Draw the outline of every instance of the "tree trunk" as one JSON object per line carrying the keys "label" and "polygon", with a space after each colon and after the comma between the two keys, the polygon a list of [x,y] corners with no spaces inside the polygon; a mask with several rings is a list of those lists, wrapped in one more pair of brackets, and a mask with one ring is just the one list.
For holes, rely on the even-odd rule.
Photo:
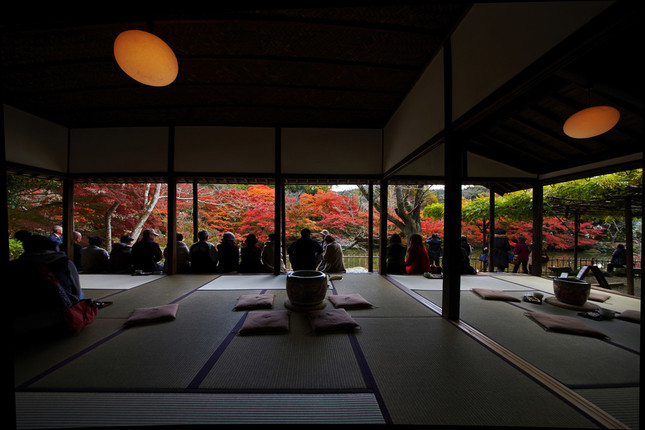
{"label": "tree trunk", "polygon": [[[161,193],[161,184],[157,183],[154,186],[154,190],[151,197],[149,192],[146,192],[144,199],[144,205],[141,211],[139,211],[139,221],[135,225],[133,229],[132,236],[136,242],[143,229],[145,223],[154,209],[160,197]],[[148,191],[150,188],[151,184],[148,184]]]}
{"label": "tree trunk", "polygon": [[105,217],[106,233],[106,241],[107,239],[106,248],[107,252],[110,253],[112,244],[112,230],[111,221],[114,214],[120,203],[115,201],[111,206],[106,213]]}

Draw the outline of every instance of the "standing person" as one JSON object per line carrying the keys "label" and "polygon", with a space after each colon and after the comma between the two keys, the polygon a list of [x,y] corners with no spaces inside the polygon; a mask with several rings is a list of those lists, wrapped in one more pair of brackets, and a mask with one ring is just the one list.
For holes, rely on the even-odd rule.
{"label": "standing person", "polygon": [[225,232],[222,237],[222,241],[217,245],[218,259],[217,271],[223,273],[238,271],[239,263],[239,249],[235,242],[235,238],[234,234],[230,232]]}
{"label": "standing person", "polygon": [[241,273],[258,273],[262,271],[262,264],[261,259],[262,253],[262,249],[257,245],[258,241],[255,234],[251,233],[245,238],[245,244],[240,251],[240,264],[238,270]]}
{"label": "standing person", "polygon": [[208,241],[209,237],[209,232],[205,230],[198,231],[198,241],[193,244],[189,249],[190,257],[190,270],[194,273],[212,273],[216,272],[218,257],[218,252],[216,246]]}
{"label": "standing person", "polygon": [[109,255],[105,249],[101,248],[102,242],[102,238],[98,236],[92,236],[88,238],[89,245],[82,250],[83,273],[106,273],[109,267]]}
{"label": "standing person", "polygon": [[132,244],[134,240],[132,237],[126,234],[121,237],[118,243],[113,244],[110,256],[110,272],[115,273],[120,273],[124,274],[133,272],[132,251]]}
{"label": "standing person", "polygon": [[402,243],[400,235],[395,233],[389,238],[389,243],[387,247],[386,254],[387,261],[386,266],[386,272],[394,274],[405,274],[406,272],[405,262],[407,249]]}
{"label": "standing person", "polygon": [[[279,241],[278,241],[275,233],[270,233],[268,236],[268,240],[264,242],[264,245],[262,249],[261,258],[263,266],[265,272],[273,273],[275,265],[275,253],[281,253],[281,247],[279,247]],[[286,273],[286,268],[283,260],[280,255],[280,273]]]}
{"label": "standing person", "polygon": [[408,255],[405,262],[407,274],[422,274],[431,270],[430,265],[430,260],[426,249],[423,244],[423,238],[418,234],[412,234],[410,237],[410,241],[408,249]]}
{"label": "standing person", "polygon": [[515,245],[513,251],[514,256],[517,256],[517,262],[514,266],[513,273],[517,273],[521,264],[522,267],[522,272],[528,275],[528,263],[530,251],[530,246],[526,243],[526,239],[524,236],[520,236],[517,243]]}
{"label": "standing person", "polygon": [[[177,273],[188,273],[191,268],[191,258],[190,251],[187,245],[184,241],[183,234],[178,233],[176,234],[177,244],[176,266]],[[168,246],[163,250],[164,260],[168,262],[169,255],[169,251]],[[167,273],[166,265],[164,265],[164,269]]]}
{"label": "standing person", "polygon": [[430,238],[426,241],[427,249],[427,253],[430,260],[430,264],[435,266],[440,267],[440,259],[442,251],[442,241],[437,233],[433,233]]}
{"label": "standing person", "polygon": [[73,261],[76,267],[77,271],[82,271],[82,250],[83,248],[81,244],[82,234],[77,231],[73,231],[73,241],[72,245],[73,249]]}
{"label": "standing person", "polygon": [[608,264],[607,271],[612,273],[614,268],[625,268],[627,259],[626,256],[626,250],[624,244],[619,244],[612,254],[610,262]]}
{"label": "standing person", "polygon": [[494,251],[493,262],[498,272],[504,272],[508,266],[509,262],[509,253],[512,249],[509,242],[508,238],[506,236],[506,231],[503,229],[495,229],[494,246]]}
{"label": "standing person", "polygon": [[142,237],[140,241],[133,245],[132,250],[132,254],[133,264],[135,272],[140,271],[144,273],[152,273],[162,270],[158,262],[162,260],[163,254],[158,243],[154,240],[158,235],[153,229],[147,229],[142,232]]}
{"label": "standing person", "polygon": [[62,226],[58,225],[54,225],[52,229],[52,233],[49,235],[49,239],[56,243],[56,250],[62,250],[63,246],[63,240],[62,236],[63,230]]}
{"label": "standing person", "polygon": [[346,269],[344,265],[343,255],[341,246],[336,242],[334,237],[329,234],[325,236],[325,245],[320,265],[317,270],[327,273],[345,273]]}
{"label": "standing person", "polygon": [[303,228],[301,231],[301,237],[291,244],[287,250],[293,270],[315,270],[322,254],[322,246],[311,238],[311,231],[307,228]]}

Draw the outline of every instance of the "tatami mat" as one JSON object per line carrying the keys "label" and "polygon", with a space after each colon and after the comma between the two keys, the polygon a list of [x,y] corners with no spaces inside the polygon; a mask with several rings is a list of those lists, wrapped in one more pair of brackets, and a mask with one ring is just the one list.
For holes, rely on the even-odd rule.
{"label": "tatami mat", "polygon": [[81,287],[85,289],[107,289],[111,290],[116,289],[129,289],[151,282],[155,281],[167,275],[153,275],[137,276],[126,274],[79,274]]}
{"label": "tatami mat", "polygon": [[374,396],[368,393],[315,394],[211,393],[189,394],[185,393],[17,393],[17,427],[23,429],[85,427],[161,426],[188,425],[259,424],[383,424],[384,420]]}
{"label": "tatami mat", "polygon": [[[232,310],[240,295],[266,290],[275,295],[273,310],[285,310],[284,275],[226,275],[220,276],[172,275],[110,296],[114,304],[100,310],[97,320],[77,335],[61,340],[52,340],[16,351],[16,395],[19,428],[38,428],[75,425],[92,426],[246,423],[381,423],[448,426],[602,427],[593,416],[569,401],[476,336],[438,314],[442,290],[416,290],[378,274],[349,274],[333,282],[327,295],[359,293],[375,307],[348,311],[361,326],[352,333],[313,333],[303,312],[290,311],[290,332],[243,336],[236,334],[247,313]],[[466,289],[461,294],[461,320],[548,374],[630,422],[634,422],[633,401],[620,410],[610,404],[609,388],[639,387],[639,353],[629,346],[640,333],[640,325],[614,326],[625,337],[609,341],[546,332],[523,314],[529,304],[485,301]],[[135,307],[179,303],[176,320],[123,329],[123,323]],[[507,281],[491,276],[470,276],[474,279],[518,297],[537,288],[527,285]],[[81,411],[70,415],[61,405],[71,402]],[[621,297],[613,306],[620,307],[633,304]],[[567,312],[559,307],[552,312]]]}
{"label": "tatami mat", "polygon": [[281,275],[267,274],[248,274],[240,275],[233,274],[231,275],[223,275],[205,285],[200,288],[202,290],[254,290],[277,289],[286,289],[286,274]]}

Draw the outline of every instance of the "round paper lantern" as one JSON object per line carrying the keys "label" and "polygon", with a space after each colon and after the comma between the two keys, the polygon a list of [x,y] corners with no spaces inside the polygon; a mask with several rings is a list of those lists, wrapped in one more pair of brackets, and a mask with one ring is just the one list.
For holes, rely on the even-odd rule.
{"label": "round paper lantern", "polygon": [[619,119],[620,115],[617,109],[609,106],[594,106],[582,110],[574,114],[568,118],[563,127],[564,134],[573,138],[590,138],[605,133],[616,125]]}
{"label": "round paper lantern", "polygon": [[150,86],[166,86],[174,81],[178,73],[178,63],[175,55],[170,47],[160,38],[150,33],[139,30],[127,30],[118,35],[114,43],[114,56],[121,69],[128,75],[137,81]]}

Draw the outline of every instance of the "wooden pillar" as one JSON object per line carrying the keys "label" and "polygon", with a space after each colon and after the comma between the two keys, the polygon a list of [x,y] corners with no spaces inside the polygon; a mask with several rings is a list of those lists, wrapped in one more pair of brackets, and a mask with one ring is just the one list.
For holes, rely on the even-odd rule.
{"label": "wooden pillar", "polygon": [[193,229],[193,243],[198,242],[199,218],[199,207],[198,202],[199,202],[198,198],[199,196],[198,183],[196,179],[193,179],[192,187],[193,201],[192,221]]}
{"label": "wooden pillar", "polygon": [[625,202],[625,214],[626,254],[626,278],[627,294],[634,295],[634,286],[633,241],[633,232],[632,209],[631,197],[628,197]]}
{"label": "wooden pillar", "polygon": [[461,189],[463,154],[461,142],[454,135],[452,128],[452,58],[451,41],[449,38],[443,45],[444,75],[444,129],[445,133],[444,146],[445,197],[444,204],[444,240],[443,275],[442,316],[448,319],[459,320],[460,301],[461,261],[462,257],[461,250]]}
{"label": "wooden pillar", "polygon": [[[62,204],[63,206],[62,222],[63,232],[63,248],[61,250],[67,253],[69,259],[74,260],[73,240],[74,222],[74,181],[68,174],[63,180],[63,200]],[[111,238],[106,238],[107,240],[111,240]]]}
{"label": "wooden pillar", "polygon": [[383,275],[387,274],[387,243],[388,239],[387,234],[387,223],[388,201],[388,181],[384,179],[380,184],[380,192],[379,197],[380,201],[379,246],[379,273]]}
{"label": "wooden pillar", "polygon": [[164,271],[171,275],[177,274],[177,199],[176,195],[177,189],[177,180],[174,170],[175,138],[175,128],[170,126],[168,138],[168,156],[167,201],[167,217],[168,221],[167,232],[167,247],[168,251],[164,265]]}
{"label": "wooden pillar", "polygon": [[284,242],[284,222],[285,216],[284,211],[284,207],[285,184],[282,175],[281,160],[282,162],[281,151],[282,144],[281,137],[281,128],[275,128],[275,135],[274,167],[275,173],[274,214],[275,251],[273,264],[275,276],[280,275],[281,262],[284,257],[281,251],[287,248]]}
{"label": "wooden pillar", "polygon": [[574,217],[574,252],[573,271],[577,273],[578,261],[578,246],[579,242],[580,220],[580,214],[575,212]]}
{"label": "wooden pillar", "polygon": [[533,238],[532,242],[531,275],[536,276],[542,276],[542,260],[541,262],[543,243],[543,186],[540,182],[533,187],[533,199],[532,203],[533,215],[533,225],[532,234]]}
{"label": "wooden pillar", "polygon": [[488,250],[488,272],[494,272],[494,242],[495,220],[495,192],[493,186],[489,186],[489,227]]}
{"label": "wooden pillar", "polygon": [[370,179],[368,187],[368,232],[368,272],[373,272],[373,229],[373,216],[374,198],[373,181]]}

